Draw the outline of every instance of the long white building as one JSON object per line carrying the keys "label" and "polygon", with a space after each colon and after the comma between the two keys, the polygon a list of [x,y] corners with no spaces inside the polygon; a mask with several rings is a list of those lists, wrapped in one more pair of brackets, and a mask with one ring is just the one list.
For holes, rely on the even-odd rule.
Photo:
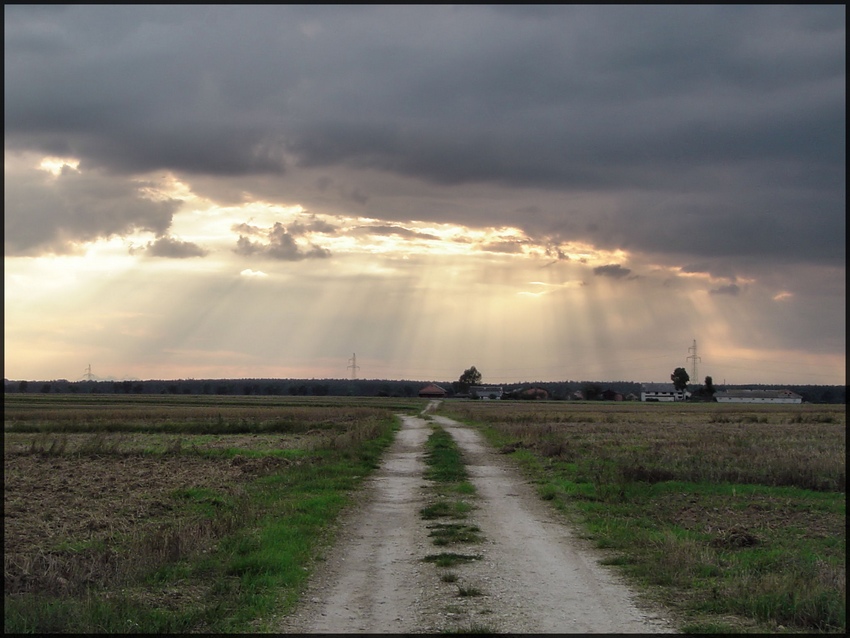
{"label": "long white building", "polygon": [[802,396],[786,389],[780,390],[728,390],[716,392],[714,396],[717,402],[724,403],[749,403],[772,404],[798,404],[802,403]]}

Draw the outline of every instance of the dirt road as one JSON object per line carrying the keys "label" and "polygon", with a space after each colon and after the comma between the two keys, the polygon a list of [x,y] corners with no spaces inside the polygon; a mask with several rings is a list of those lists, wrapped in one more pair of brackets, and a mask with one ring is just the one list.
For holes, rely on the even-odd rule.
{"label": "dirt road", "polygon": [[[279,630],[285,633],[432,633],[446,631],[487,631],[495,633],[661,633],[675,631],[661,613],[638,606],[634,595],[607,569],[598,564],[598,559],[545,504],[511,466],[509,461],[490,448],[476,431],[444,417],[426,415],[403,418],[403,426],[376,474],[369,479],[357,505],[343,518],[336,543],[319,564],[303,601],[295,612],[280,623]],[[424,479],[424,445],[431,432],[430,420],[448,430],[460,447],[477,494],[474,508],[467,521],[480,527],[484,542],[453,551],[481,555],[480,559],[442,570],[421,559],[442,551],[433,545],[419,510],[427,504],[429,482]],[[440,576],[449,570],[457,576],[457,582],[444,582]]]}

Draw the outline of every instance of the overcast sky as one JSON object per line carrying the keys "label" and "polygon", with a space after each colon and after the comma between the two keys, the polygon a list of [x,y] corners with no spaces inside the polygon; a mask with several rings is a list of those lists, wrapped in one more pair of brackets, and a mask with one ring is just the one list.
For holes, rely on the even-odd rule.
{"label": "overcast sky", "polygon": [[676,366],[692,370],[689,348],[698,343],[698,382],[845,384],[846,8],[842,6],[8,6],[4,7],[5,171],[5,378],[79,380],[88,365],[101,378],[345,378],[356,353],[358,377],[450,381],[474,364],[488,383],[541,380],[667,381]]}

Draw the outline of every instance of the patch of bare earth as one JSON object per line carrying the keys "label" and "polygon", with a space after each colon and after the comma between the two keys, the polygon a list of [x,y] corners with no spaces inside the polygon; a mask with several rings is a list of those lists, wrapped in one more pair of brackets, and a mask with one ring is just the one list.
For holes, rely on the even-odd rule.
{"label": "patch of bare earth", "polygon": [[[272,464],[288,462],[282,459],[235,457],[231,459],[213,459],[190,455],[50,455],[11,453],[4,454],[4,565],[6,593],[33,592],[63,593],[78,590],[88,584],[109,582],[125,571],[133,559],[133,543],[145,542],[146,537],[158,530],[164,551],[180,550],[168,545],[169,538],[162,538],[163,524],[175,524],[182,514],[173,495],[176,489],[205,488],[218,493],[231,493],[252,476],[273,471]],[[201,546],[214,542],[212,530],[199,525],[192,540]]]}
{"label": "patch of bare earth", "polygon": [[[424,445],[432,429],[424,418],[404,417],[404,425],[378,472],[368,481],[357,506],[350,509],[338,529],[337,541],[319,563],[301,604],[291,615],[279,621],[277,629],[285,633],[428,633],[448,631],[486,631],[498,633],[659,633],[675,631],[664,613],[639,602],[635,594],[597,561],[601,558],[574,535],[565,522],[547,507],[504,457],[488,446],[476,431],[444,417],[431,417],[452,435],[462,450],[476,492],[475,507],[464,522],[479,527],[484,540],[479,543],[436,547],[419,512],[429,501],[429,482],[424,479]],[[442,569],[422,559],[447,551],[480,558]]]}

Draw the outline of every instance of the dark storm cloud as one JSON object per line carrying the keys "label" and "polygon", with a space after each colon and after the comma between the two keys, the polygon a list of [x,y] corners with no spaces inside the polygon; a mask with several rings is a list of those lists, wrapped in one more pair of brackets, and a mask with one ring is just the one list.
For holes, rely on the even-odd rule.
{"label": "dark storm cloud", "polygon": [[721,295],[738,296],[740,292],[740,287],[736,284],[732,283],[730,284],[721,286],[715,289],[710,290],[709,293],[713,295]]}
{"label": "dark storm cloud", "polygon": [[107,178],[97,173],[81,173],[67,166],[56,176],[41,170],[25,168],[11,168],[7,166],[4,188],[4,232],[5,254],[10,256],[48,253],[61,254],[74,253],[80,243],[129,234],[137,230],[146,230],[162,236],[171,225],[172,218],[181,202],[174,200],[155,202],[140,197],[136,184],[124,179]]}
{"label": "dark storm cloud", "polygon": [[546,245],[544,249],[547,257],[553,258],[553,261],[549,263],[556,263],[560,261],[568,261],[571,259],[569,255],[564,252],[560,247],[552,245]]}
{"label": "dark storm cloud", "polygon": [[411,239],[416,239],[430,241],[439,241],[440,237],[428,233],[424,233],[398,226],[386,225],[372,225],[368,226],[361,226],[352,230],[353,234],[368,235],[373,235],[396,236]]}
{"label": "dark storm cloud", "polygon": [[240,233],[234,252],[240,255],[247,256],[255,255],[268,257],[276,260],[289,261],[296,261],[313,258],[328,258],[331,254],[329,250],[312,244],[305,250],[298,245],[293,235],[278,221],[272,228],[265,231],[243,224],[234,226],[234,230],[244,230],[253,235],[263,235],[267,241],[266,243],[252,241]]}
{"label": "dark storm cloud", "polygon": [[522,247],[527,243],[522,241],[509,241],[501,241],[488,243],[481,246],[481,251],[510,254],[522,253]]}
{"label": "dark storm cloud", "polygon": [[316,218],[314,214],[307,222],[303,222],[297,221],[290,225],[288,229],[291,234],[296,235],[302,235],[306,233],[334,234],[338,231],[338,227],[328,223],[323,220]]}
{"label": "dark storm cloud", "polygon": [[241,223],[239,224],[234,224],[231,228],[232,231],[240,234],[241,235],[263,235],[267,232],[256,226],[251,225],[246,223]]}
{"label": "dark storm cloud", "polygon": [[[288,175],[298,169],[369,169],[451,189],[472,183],[548,191],[548,202],[531,202],[509,220],[533,235],[590,241],[601,246],[714,258],[753,256],[788,262],[803,260],[843,263],[845,256],[845,8],[841,6],[565,6],[543,7],[431,6],[211,6],[5,7],[5,127],[7,147],[80,157],[80,168],[97,167],[128,174],[166,168],[196,176],[255,177]],[[379,214],[382,206],[367,188],[338,185],[329,175],[314,183],[319,190]],[[618,199],[607,212],[557,205],[552,196],[602,192]],[[472,225],[488,224],[495,212],[458,209],[455,222]]]}
{"label": "dark storm cloud", "polygon": [[179,258],[202,257],[207,255],[208,251],[200,246],[192,242],[181,241],[172,237],[161,237],[156,240],[147,244],[146,251],[148,255],[156,257]]}
{"label": "dark storm cloud", "polygon": [[628,277],[631,273],[631,269],[625,268],[618,264],[611,264],[603,266],[595,267],[593,270],[594,274],[598,276],[603,276],[618,279]]}

